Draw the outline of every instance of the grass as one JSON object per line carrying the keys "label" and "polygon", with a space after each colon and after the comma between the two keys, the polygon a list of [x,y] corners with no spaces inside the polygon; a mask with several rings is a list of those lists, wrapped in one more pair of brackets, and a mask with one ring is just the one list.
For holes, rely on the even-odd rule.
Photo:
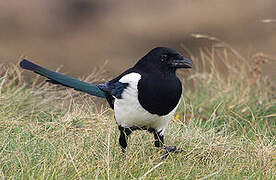
{"label": "grass", "polygon": [[[183,97],[179,108],[174,118],[170,123],[165,135],[165,142],[170,145],[176,145],[186,151],[180,154],[170,154],[166,160],[159,159],[165,153],[153,147],[153,136],[143,131],[133,133],[129,141],[126,160],[122,157],[118,142],[119,133],[113,117],[113,112],[106,105],[97,105],[95,99],[81,93],[40,82],[36,76],[26,81],[17,65],[9,64],[1,64],[0,71],[1,76],[0,81],[0,176],[5,179],[149,179],[275,179],[276,165],[276,147],[275,143],[276,121],[275,87],[271,81],[262,75],[260,67],[262,63],[267,63],[267,58],[259,53],[250,60],[246,60],[229,47],[215,47],[201,50],[201,56],[193,59],[195,66],[193,71],[178,73],[183,80],[184,88]],[[91,82],[98,81],[99,74],[95,73],[86,80]]]}

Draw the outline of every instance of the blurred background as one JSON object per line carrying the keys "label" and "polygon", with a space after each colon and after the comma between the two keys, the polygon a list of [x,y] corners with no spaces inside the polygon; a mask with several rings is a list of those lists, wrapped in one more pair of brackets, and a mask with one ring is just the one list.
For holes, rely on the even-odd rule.
{"label": "blurred background", "polygon": [[[21,55],[48,68],[56,69],[64,64],[62,71],[74,76],[87,75],[96,67],[102,66],[107,61],[106,68],[110,74],[115,75],[132,65],[148,51],[157,46],[166,46],[174,48],[185,55],[189,51],[192,55],[197,56],[200,48],[205,48],[213,44],[208,40],[192,38],[191,33],[198,33],[216,37],[229,44],[245,57],[249,59],[256,53],[260,52],[276,58],[276,0],[270,0],[179,0],[174,1],[156,0],[149,1],[145,0],[134,1],[82,0],[11,0],[7,1],[1,0],[0,5],[0,62],[18,62]],[[276,61],[273,60],[263,66],[264,72],[276,81]],[[184,51],[183,46],[188,50]]]}

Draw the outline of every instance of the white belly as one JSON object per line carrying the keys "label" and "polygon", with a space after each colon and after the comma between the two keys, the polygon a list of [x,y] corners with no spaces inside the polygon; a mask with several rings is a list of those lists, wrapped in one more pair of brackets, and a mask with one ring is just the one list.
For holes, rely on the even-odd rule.
{"label": "white belly", "polygon": [[115,99],[114,105],[115,117],[117,124],[122,126],[125,127],[132,127],[132,126],[153,128],[157,130],[157,131],[161,131],[164,132],[169,122],[172,118],[176,110],[178,105],[168,114],[163,116],[159,116],[155,114],[152,114],[145,110],[140,104],[138,100],[138,92],[137,87],[138,83],[141,78],[141,75],[137,73],[130,73],[130,74],[123,76],[119,81],[123,83],[127,83],[129,84],[127,88],[123,91],[121,99]]}

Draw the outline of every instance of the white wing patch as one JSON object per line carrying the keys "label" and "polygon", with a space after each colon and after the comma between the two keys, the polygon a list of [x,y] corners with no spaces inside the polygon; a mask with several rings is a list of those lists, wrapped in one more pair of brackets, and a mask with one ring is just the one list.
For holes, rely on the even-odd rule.
{"label": "white wing patch", "polygon": [[141,127],[145,126],[146,127],[150,127],[162,132],[163,133],[169,122],[172,118],[176,110],[178,105],[168,114],[163,116],[159,116],[155,114],[152,114],[145,110],[140,104],[138,100],[138,83],[141,78],[141,75],[137,73],[131,73],[122,77],[119,81],[120,82],[129,84],[122,94],[122,99],[117,99],[115,98],[114,106],[115,116],[117,124],[122,126],[125,127],[129,127],[134,126]]}

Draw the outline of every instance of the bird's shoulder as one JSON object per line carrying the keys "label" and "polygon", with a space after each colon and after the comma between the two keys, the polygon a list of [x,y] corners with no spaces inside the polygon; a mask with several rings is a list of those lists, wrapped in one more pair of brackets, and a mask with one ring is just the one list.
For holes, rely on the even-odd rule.
{"label": "bird's shoulder", "polygon": [[122,98],[122,94],[125,88],[127,88],[129,84],[128,82],[132,80],[130,79],[133,78],[131,74],[135,74],[135,70],[131,68],[125,71],[118,76],[113,79],[102,84],[99,84],[98,86],[101,90],[105,92],[107,101],[112,108],[114,108],[114,102],[115,98],[120,99]]}

